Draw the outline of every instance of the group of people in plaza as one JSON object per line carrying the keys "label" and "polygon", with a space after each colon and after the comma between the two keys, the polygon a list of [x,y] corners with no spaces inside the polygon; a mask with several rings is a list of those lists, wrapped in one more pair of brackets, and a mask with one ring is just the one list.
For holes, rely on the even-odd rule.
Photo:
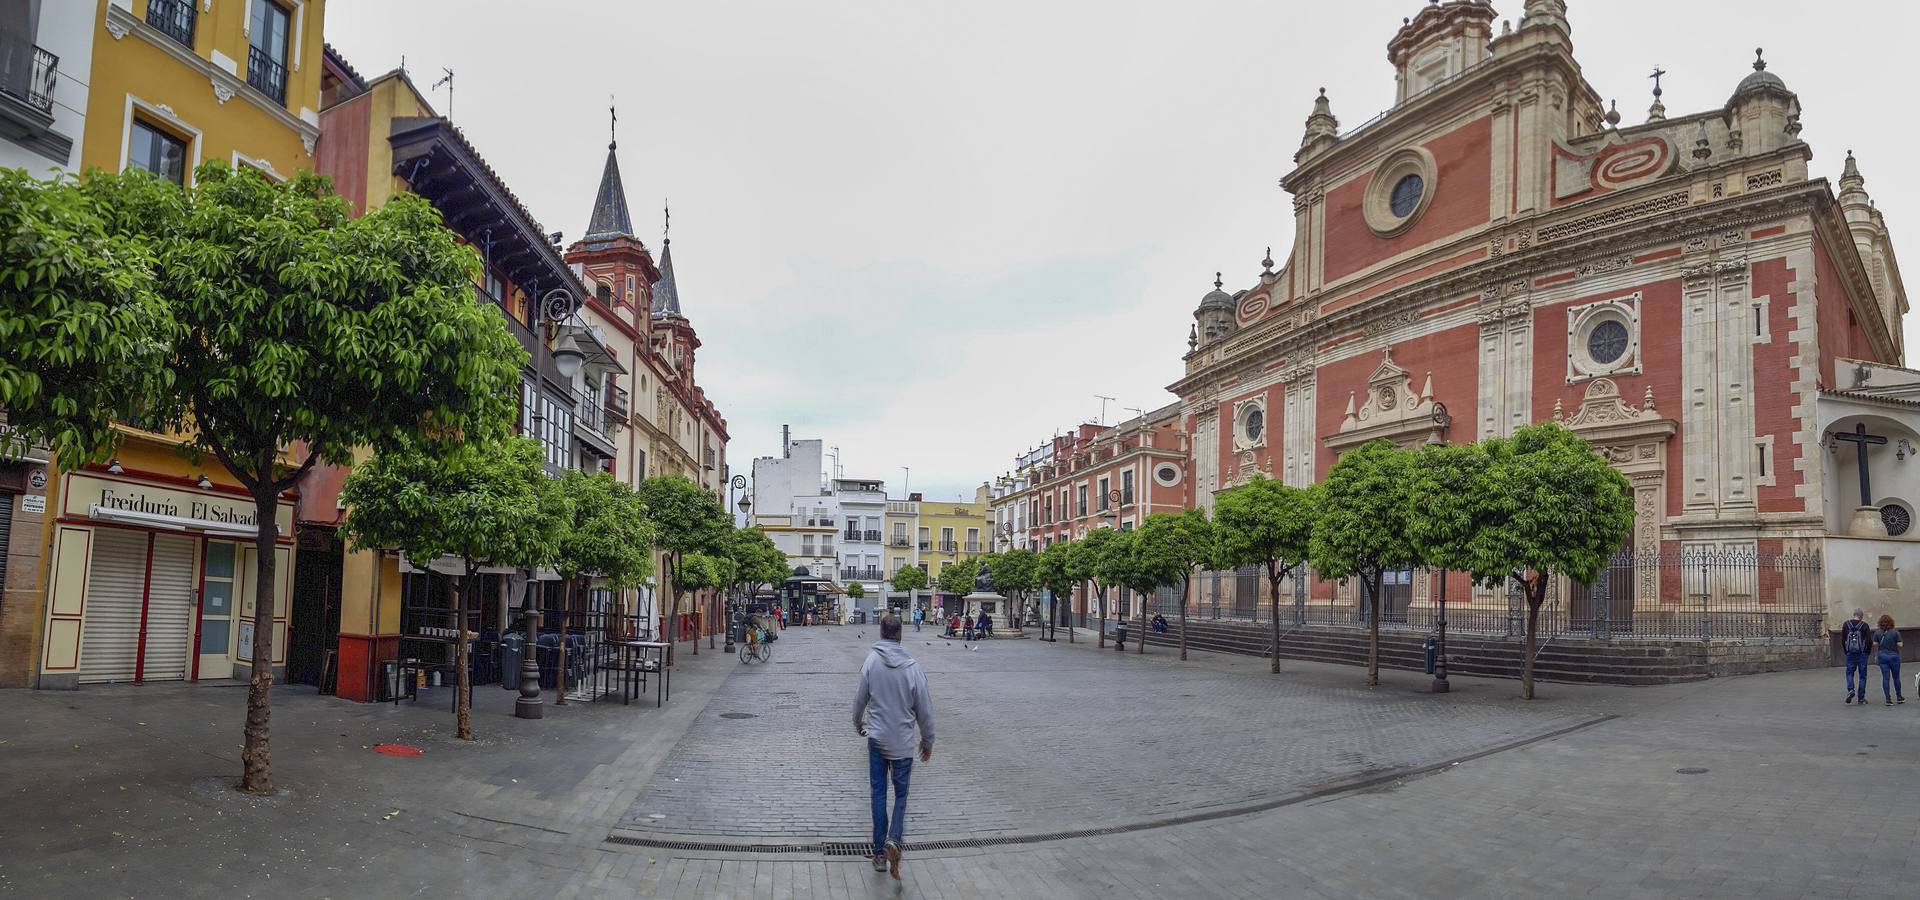
{"label": "group of people in plaza", "polygon": [[992,636],[993,623],[991,614],[983,612],[976,616],[972,614],[961,615],[957,614],[949,616],[944,635],[950,637],[958,636],[967,641],[983,640]]}
{"label": "group of people in plaza", "polygon": [[1863,706],[1867,703],[1868,677],[1867,663],[1870,655],[1880,670],[1885,706],[1905,703],[1901,680],[1901,655],[1903,641],[1891,615],[1880,615],[1874,627],[1868,624],[1865,611],[1856,607],[1851,619],[1842,626],[1840,640],[1845,659],[1847,692],[1845,702],[1849,704],[1857,703]]}

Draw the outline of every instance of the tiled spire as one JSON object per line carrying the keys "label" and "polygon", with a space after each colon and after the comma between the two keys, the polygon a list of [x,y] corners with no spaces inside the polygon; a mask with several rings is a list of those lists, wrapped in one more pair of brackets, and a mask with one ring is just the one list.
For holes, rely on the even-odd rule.
{"label": "tiled spire", "polygon": [[617,140],[610,139],[607,158],[585,238],[591,240],[622,236],[632,237],[633,233],[627,204],[616,158]]}

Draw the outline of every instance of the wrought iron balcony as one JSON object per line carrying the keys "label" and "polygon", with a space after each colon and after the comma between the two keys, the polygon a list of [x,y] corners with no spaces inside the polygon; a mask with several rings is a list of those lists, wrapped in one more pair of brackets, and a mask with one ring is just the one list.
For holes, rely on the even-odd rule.
{"label": "wrought iron balcony", "polygon": [[890,546],[900,548],[907,548],[910,544],[909,539],[903,536],[894,536],[889,542]]}
{"label": "wrought iron balcony", "polygon": [[857,530],[850,530],[843,533],[842,538],[844,542],[857,542],[861,540],[861,532]]}
{"label": "wrought iron balcony", "polygon": [[149,0],[146,19],[148,24],[174,40],[190,49],[194,47],[194,35],[197,13],[195,3],[190,0]]}
{"label": "wrought iron balcony", "polygon": [[247,83],[254,88],[282,105],[286,103],[286,87],[287,75],[286,68],[259,48],[250,46],[248,50],[248,62]]}
{"label": "wrought iron balcony", "polygon": [[881,570],[877,567],[850,567],[842,569],[841,576],[843,580],[877,581],[882,579]]}
{"label": "wrought iron balcony", "polygon": [[950,541],[941,541],[940,548],[941,552],[950,554],[956,552],[957,546],[956,542]]}
{"label": "wrought iron balcony", "polygon": [[0,92],[19,100],[41,113],[51,113],[54,88],[57,80],[58,56],[30,43],[23,37],[0,30]]}
{"label": "wrought iron balcony", "polygon": [[923,552],[928,551],[931,545],[929,541],[918,541],[918,549]]}
{"label": "wrought iron balcony", "polygon": [[882,533],[878,530],[867,530],[863,532],[863,541],[876,543],[882,540]]}
{"label": "wrought iron balcony", "polygon": [[964,552],[972,554],[977,554],[983,552],[982,544],[975,542],[969,542],[964,545]]}

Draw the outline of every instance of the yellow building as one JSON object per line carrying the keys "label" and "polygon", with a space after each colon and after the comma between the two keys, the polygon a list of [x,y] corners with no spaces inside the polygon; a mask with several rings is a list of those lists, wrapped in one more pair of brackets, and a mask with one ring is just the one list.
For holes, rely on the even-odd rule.
{"label": "yellow building", "polygon": [[[253,589],[251,536],[257,532],[247,492],[213,460],[190,464],[167,436],[128,429],[125,445],[108,465],[48,474],[44,543],[44,607],[32,612],[39,631],[34,669],[38,687],[59,688],[94,682],[245,679],[251,667]],[[275,178],[313,168],[322,70],[324,0],[99,0],[80,164],[84,169],[143,169],[188,186],[195,166],[213,159],[256,168]],[[276,552],[274,666],[284,666],[295,561],[293,501],[288,498],[275,518],[280,540]],[[0,682],[20,681],[20,660],[0,660]]]}

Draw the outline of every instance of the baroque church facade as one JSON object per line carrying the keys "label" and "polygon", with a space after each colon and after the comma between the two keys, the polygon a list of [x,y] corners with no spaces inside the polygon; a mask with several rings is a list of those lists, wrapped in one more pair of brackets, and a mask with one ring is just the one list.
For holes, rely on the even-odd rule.
{"label": "baroque church facade", "polygon": [[[1818,556],[1829,628],[1855,606],[1920,617],[1899,572],[1920,572],[1912,505],[1920,500],[1920,373],[1905,369],[1901,322],[1908,305],[1884,222],[1849,151],[1837,184],[1813,174],[1798,97],[1759,55],[1720,108],[1670,116],[1656,97],[1644,123],[1630,124],[1583,78],[1564,1],[1528,0],[1519,23],[1500,25],[1486,0],[1432,2],[1406,21],[1387,45],[1398,86],[1393,109],[1343,133],[1324,89],[1315,101],[1293,169],[1282,180],[1295,209],[1295,243],[1278,267],[1269,257],[1256,283],[1233,291],[1220,282],[1200,303],[1182,378],[1174,385],[1192,442],[1188,478],[1199,506],[1259,473],[1298,486],[1320,481],[1342,452],[1369,440],[1467,442],[1554,420],[1589,439],[1631,481],[1637,517],[1626,550]],[[1653,570],[1636,592],[1641,606],[1678,602],[1684,592]],[[1352,589],[1318,582],[1309,593],[1331,602]],[[1415,579],[1414,600],[1431,588]]]}

